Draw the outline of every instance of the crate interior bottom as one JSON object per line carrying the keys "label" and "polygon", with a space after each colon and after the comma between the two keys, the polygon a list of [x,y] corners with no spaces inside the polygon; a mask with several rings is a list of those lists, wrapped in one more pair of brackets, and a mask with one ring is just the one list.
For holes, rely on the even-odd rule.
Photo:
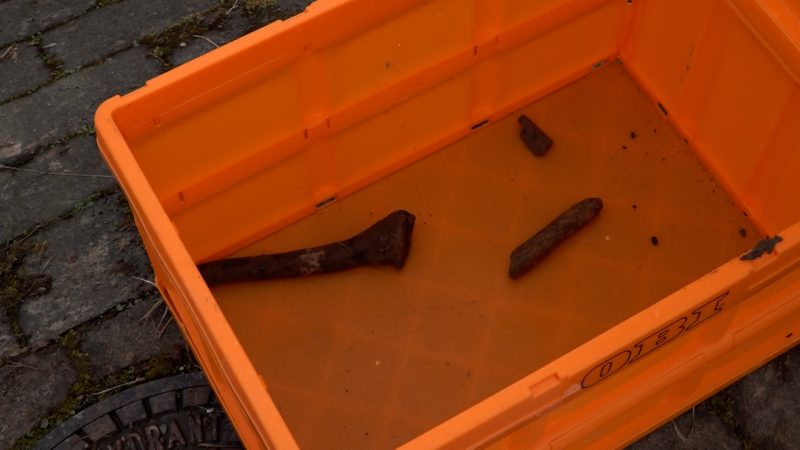
{"label": "crate interior bottom", "polygon": [[[518,113],[476,130],[470,136],[236,253],[246,255],[308,247],[350,237],[395,209],[406,209],[417,216],[411,254],[404,269],[368,268],[303,279],[235,284],[214,288],[215,296],[302,448],[381,448],[398,446],[578,346],[751,247],[760,237],[676,132],[618,64],[612,64],[522,109],[556,142],[544,158],[533,157],[519,139]],[[606,204],[598,219],[554,251],[544,262],[519,280],[508,278],[509,252],[577,200],[599,196]]]}

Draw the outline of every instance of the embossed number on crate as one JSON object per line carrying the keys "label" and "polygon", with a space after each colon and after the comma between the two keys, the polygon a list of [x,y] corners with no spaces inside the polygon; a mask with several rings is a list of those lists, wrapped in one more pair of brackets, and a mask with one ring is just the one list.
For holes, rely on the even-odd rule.
{"label": "embossed number on crate", "polygon": [[706,320],[721,312],[725,306],[725,299],[730,293],[726,291],[674,321],[661,329],[643,338],[629,348],[621,351],[596,366],[586,373],[581,382],[582,388],[588,388],[609,377],[687,332]]}

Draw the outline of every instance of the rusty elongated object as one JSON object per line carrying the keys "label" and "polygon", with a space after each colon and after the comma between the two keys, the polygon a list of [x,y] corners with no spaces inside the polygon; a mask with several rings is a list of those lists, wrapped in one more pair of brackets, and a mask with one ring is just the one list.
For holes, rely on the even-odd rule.
{"label": "rusty elongated object", "polygon": [[553,140],[527,116],[523,114],[518,119],[518,121],[522,127],[519,135],[528,148],[535,156],[540,157],[544,156],[549,150],[553,144]]}
{"label": "rusty elongated object", "polygon": [[602,200],[598,198],[588,198],[577,203],[561,214],[537,233],[514,250],[511,255],[511,262],[509,272],[509,276],[514,279],[519,277],[531,269],[540,262],[556,247],[562,242],[574,234],[598,215],[603,206]]}
{"label": "rusty elongated object", "polygon": [[299,277],[334,272],[361,266],[391,265],[399,269],[404,265],[410,250],[415,216],[403,209],[392,213],[359,234],[349,239],[322,246],[283,253],[225,259],[214,261],[200,265],[199,269],[207,284],[211,286],[225,283]]}

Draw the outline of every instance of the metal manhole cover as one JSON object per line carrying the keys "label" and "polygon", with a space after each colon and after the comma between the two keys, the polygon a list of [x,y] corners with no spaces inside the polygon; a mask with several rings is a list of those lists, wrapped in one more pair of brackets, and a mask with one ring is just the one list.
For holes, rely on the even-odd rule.
{"label": "metal manhole cover", "polygon": [[159,450],[182,449],[242,449],[241,444],[232,426],[202,374],[198,372],[161,379],[133,387],[100,402],[76,414],[50,433],[37,444],[36,450],[80,450],[94,448],[105,450]]}

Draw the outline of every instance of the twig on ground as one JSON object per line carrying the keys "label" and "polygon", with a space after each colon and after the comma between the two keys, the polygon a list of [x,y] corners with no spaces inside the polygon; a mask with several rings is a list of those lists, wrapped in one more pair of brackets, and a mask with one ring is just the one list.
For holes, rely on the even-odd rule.
{"label": "twig on ground", "polygon": [[140,281],[149,285],[155,288],[158,288],[156,284],[153,281],[136,276],[130,275],[130,278]]}
{"label": "twig on ground", "polygon": [[10,166],[4,164],[0,164],[0,169],[4,169],[17,171],[30,173],[42,175],[65,176],[79,177],[100,178],[113,178],[113,175],[91,174],[72,173],[66,172],[52,172],[42,171],[31,169],[22,168]]}
{"label": "twig on ground", "polygon": [[42,49],[46,49],[51,48],[57,45],[57,43],[52,43],[41,47]]}
{"label": "twig on ground", "polygon": [[95,396],[99,396],[116,389],[128,386],[145,380],[146,379],[142,377],[138,377],[132,381],[120,384],[100,391],[91,394],[89,395]]}
{"label": "twig on ground", "polygon": [[232,6],[226,11],[225,15],[227,16],[237,7],[238,3],[239,0],[235,0]]}
{"label": "twig on ground", "polygon": [[209,38],[205,36],[199,35],[192,35],[192,37],[199,39],[201,39],[207,42],[216,48],[219,48],[219,45]]}
{"label": "twig on ground", "polygon": [[18,368],[26,368],[34,370],[38,370],[36,367],[22,363],[14,361],[9,361],[7,365],[11,367]]}

